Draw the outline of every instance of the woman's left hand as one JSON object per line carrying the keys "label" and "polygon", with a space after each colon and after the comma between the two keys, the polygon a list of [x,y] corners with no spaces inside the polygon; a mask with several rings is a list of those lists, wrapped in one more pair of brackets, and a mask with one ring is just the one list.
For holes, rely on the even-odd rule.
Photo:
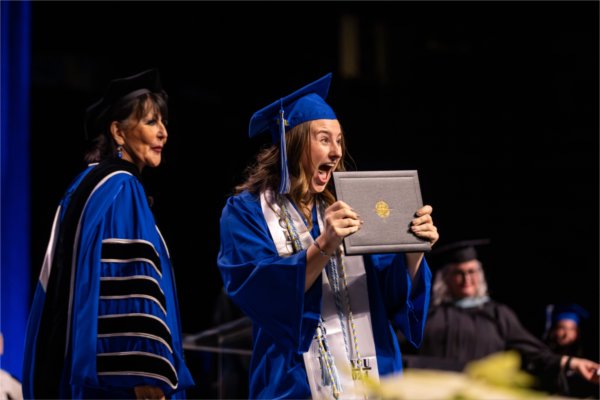
{"label": "woman's left hand", "polygon": [[426,205],[416,211],[416,218],[411,221],[411,231],[417,236],[424,239],[428,240],[432,245],[436,243],[439,238],[439,234],[437,229],[433,222],[431,215],[432,211],[432,206]]}

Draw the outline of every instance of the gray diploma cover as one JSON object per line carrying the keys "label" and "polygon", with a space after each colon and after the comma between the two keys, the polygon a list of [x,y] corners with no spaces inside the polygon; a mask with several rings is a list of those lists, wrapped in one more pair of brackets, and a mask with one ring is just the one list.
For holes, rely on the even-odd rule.
{"label": "gray diploma cover", "polygon": [[404,171],[372,171],[350,172],[334,172],[333,175],[337,198],[351,206],[360,216],[364,223],[360,230],[344,239],[344,247],[346,255],[377,253],[402,252],[419,252],[431,250],[431,244],[426,240],[418,237],[410,230],[411,222],[415,217],[415,212],[423,206],[417,170],[406,170]]}

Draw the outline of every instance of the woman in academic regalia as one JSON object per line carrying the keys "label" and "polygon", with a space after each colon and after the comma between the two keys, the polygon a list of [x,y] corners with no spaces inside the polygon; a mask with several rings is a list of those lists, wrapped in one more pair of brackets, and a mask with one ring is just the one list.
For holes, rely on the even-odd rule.
{"label": "woman in academic regalia", "polygon": [[168,135],[166,127],[167,97],[160,84],[157,70],[148,70],[133,76],[112,81],[103,98],[87,109],[85,131],[94,144],[85,159],[91,164],[70,184],[58,207],[28,322],[23,380],[24,398],[180,398],[184,396],[184,389],[194,384],[183,358],[180,321],[173,272],[167,248],[155,223],[140,176],[145,167],[158,167]]}
{"label": "woman in academic regalia", "polygon": [[411,367],[424,368],[462,370],[468,362],[480,359],[497,352],[515,350],[522,356],[524,369],[543,379],[547,389],[560,390],[558,387],[564,373],[571,371],[580,375],[589,381],[599,382],[596,372],[599,367],[598,363],[578,357],[569,357],[554,352],[523,327],[514,311],[505,304],[499,303],[490,298],[484,272],[476,248],[488,242],[487,240],[467,240],[451,243],[437,248],[432,256],[442,266],[436,274],[433,285],[432,304],[428,316],[422,345],[418,353],[420,357],[414,358]]}
{"label": "woman in academic regalia", "polygon": [[[563,304],[547,305],[547,330],[543,336],[543,340],[555,353],[568,356],[567,365],[572,362],[573,357],[584,357],[585,353],[583,348],[582,333],[581,327],[585,320],[590,317],[587,310],[575,303]],[[584,380],[580,375],[572,373],[565,373],[560,386],[564,388],[563,393],[573,397],[590,398],[600,398],[600,388]]]}
{"label": "woman in academic regalia", "polygon": [[549,315],[547,319],[547,331],[543,336],[544,342],[556,353],[579,357],[583,356],[583,352],[581,336],[581,325],[585,319],[589,318],[589,313],[582,307],[574,303],[568,304],[548,305],[547,310]]}
{"label": "woman in academic regalia", "polygon": [[[274,144],[259,154],[255,165],[249,168],[247,180],[235,189],[236,194],[228,199],[221,216],[221,241],[218,263],[226,291],[237,305],[253,320],[253,352],[250,369],[250,398],[324,398],[355,397],[352,391],[360,386],[356,383],[366,375],[375,381],[380,376],[401,371],[400,351],[392,326],[399,327],[416,346],[420,343],[429,299],[430,272],[422,253],[390,254],[344,257],[340,249],[341,239],[361,229],[361,217],[347,204],[334,198],[331,185],[332,172],[344,168],[345,141],[341,126],[333,110],[325,101],[331,80],[329,74],[254,113],[250,121],[249,136],[271,133]],[[432,221],[430,205],[417,210],[411,232],[432,244],[439,238]]]}

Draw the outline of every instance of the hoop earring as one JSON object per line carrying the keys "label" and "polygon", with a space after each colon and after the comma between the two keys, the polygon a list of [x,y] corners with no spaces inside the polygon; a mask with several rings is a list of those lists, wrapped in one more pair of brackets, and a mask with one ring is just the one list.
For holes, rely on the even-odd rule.
{"label": "hoop earring", "polygon": [[117,156],[120,160],[122,157],[122,153],[123,149],[122,145],[118,145],[117,148]]}

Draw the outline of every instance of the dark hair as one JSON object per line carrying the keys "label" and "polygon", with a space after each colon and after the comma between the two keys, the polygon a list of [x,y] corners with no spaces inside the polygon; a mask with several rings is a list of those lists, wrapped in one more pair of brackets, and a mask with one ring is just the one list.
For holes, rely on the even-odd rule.
{"label": "dark hair", "polygon": [[[295,126],[286,133],[286,143],[288,166],[291,182],[289,195],[305,214],[304,206],[311,200],[309,188],[310,181],[302,167],[302,161],[304,157],[310,157],[310,120]],[[247,190],[255,195],[269,189],[277,192],[280,180],[279,161],[280,149],[278,145],[272,145],[259,153],[254,164],[248,167],[245,172],[246,178],[245,182],[235,187],[234,194]],[[335,201],[335,197],[329,187],[332,183],[330,181],[327,188],[320,195],[328,206]],[[342,157],[337,165],[336,170],[341,171],[345,170],[345,158],[346,154],[345,141],[342,135]],[[312,220],[309,214],[305,216],[310,225]]]}
{"label": "dark hair", "polygon": [[116,152],[116,145],[110,133],[110,126],[114,120],[122,124],[131,117],[138,123],[148,112],[153,111],[161,115],[163,120],[167,120],[168,116],[167,97],[166,92],[154,92],[152,93],[147,93],[131,99],[127,99],[116,102],[109,110],[104,118],[104,122],[102,125],[102,131],[97,133],[92,140],[84,157],[85,161],[89,163],[96,162],[115,156]]}

